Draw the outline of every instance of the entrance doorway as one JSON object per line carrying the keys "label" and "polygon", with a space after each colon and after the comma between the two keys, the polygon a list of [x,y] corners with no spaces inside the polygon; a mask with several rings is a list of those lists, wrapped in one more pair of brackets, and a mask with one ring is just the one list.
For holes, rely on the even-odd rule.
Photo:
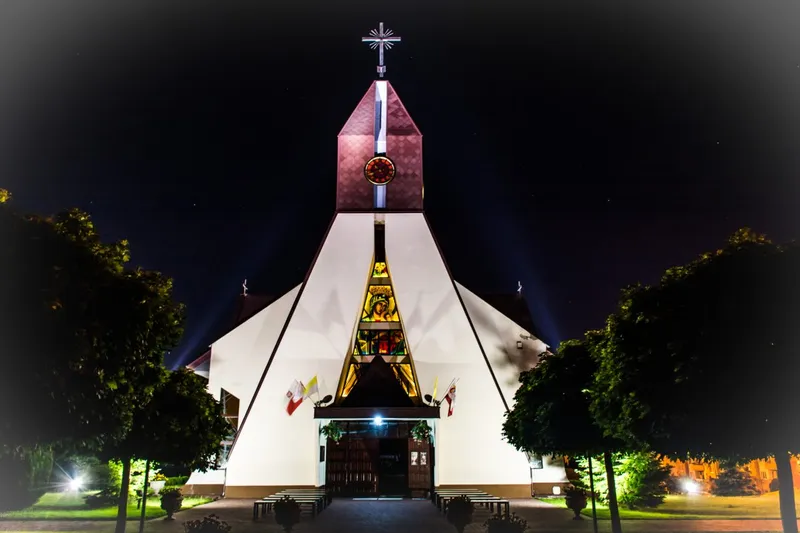
{"label": "entrance doorway", "polygon": [[366,421],[342,421],[343,435],[339,442],[327,441],[325,459],[326,487],[334,496],[355,497],[393,497],[426,496],[432,488],[434,457],[434,447],[428,442],[414,441],[409,434],[416,421],[387,421],[379,425]]}
{"label": "entrance doorway", "polygon": [[378,493],[382,496],[399,496],[404,497],[408,495],[409,488],[408,479],[408,446],[407,439],[379,439]]}

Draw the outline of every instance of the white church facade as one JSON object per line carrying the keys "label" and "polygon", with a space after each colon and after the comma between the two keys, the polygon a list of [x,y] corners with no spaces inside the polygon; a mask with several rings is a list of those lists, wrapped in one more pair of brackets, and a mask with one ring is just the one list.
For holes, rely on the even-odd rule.
{"label": "white church facade", "polygon": [[[341,496],[417,496],[435,487],[482,489],[502,497],[530,497],[532,493],[547,494],[568,482],[562,459],[530,458],[502,439],[503,414],[512,407],[520,371],[533,367],[547,347],[541,340],[453,279],[423,211],[422,136],[388,80],[374,81],[338,136],[337,209],[317,254],[303,282],[250,317],[211,345],[210,352],[191,367],[207,376],[209,392],[224,402],[236,431],[220,470],[191,474],[185,492],[247,498],[262,497],[285,488],[324,487]],[[290,414],[288,393],[296,381],[308,386],[315,376],[317,389]],[[412,438],[409,429],[423,420],[432,428],[430,439],[421,443]],[[321,429],[332,421],[345,431],[338,443],[326,437]],[[455,383],[455,402],[442,401]]]}

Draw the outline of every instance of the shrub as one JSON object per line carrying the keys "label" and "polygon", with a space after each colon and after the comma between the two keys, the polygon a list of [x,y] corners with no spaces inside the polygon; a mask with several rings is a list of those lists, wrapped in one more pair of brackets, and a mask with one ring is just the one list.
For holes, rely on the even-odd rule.
{"label": "shrub", "polygon": [[180,489],[166,489],[160,493],[161,497],[161,507],[167,514],[167,519],[171,519],[173,514],[181,509],[183,498],[183,496]]}
{"label": "shrub", "polygon": [[175,476],[171,477],[166,477],[166,486],[174,486],[181,487],[185,485],[189,478],[189,476]]}
{"label": "shrub", "polygon": [[580,520],[581,518],[580,514],[582,510],[586,508],[588,499],[586,491],[578,487],[570,486],[565,489],[565,505],[574,512],[574,520]]}
{"label": "shrub", "polygon": [[623,459],[620,471],[622,482],[620,489],[619,503],[631,509],[642,508],[655,508],[663,503],[667,494],[668,482],[670,478],[671,469],[663,464],[659,456],[652,453],[634,453],[628,455]]}
{"label": "shrub", "polygon": [[518,516],[514,513],[509,516],[498,513],[487,520],[485,524],[487,527],[487,533],[523,533],[527,528],[527,521]]}
{"label": "shrub", "polygon": [[740,496],[755,495],[759,493],[752,477],[749,472],[744,471],[738,464],[731,462],[720,464],[722,468],[719,477],[713,480],[710,489],[711,493],[716,496]]}
{"label": "shrub", "polygon": [[88,495],[84,497],[85,504],[91,509],[102,508],[112,506],[117,504],[119,500],[119,491],[109,487],[97,493]]}
{"label": "shrub", "polygon": [[[655,507],[661,504],[668,492],[670,473],[670,468],[663,465],[660,457],[656,454],[644,452],[639,452],[628,454],[613,454],[613,462],[618,502],[628,508]],[[596,499],[604,504],[608,502],[608,485],[602,459],[593,460],[594,484]],[[588,461],[581,458],[578,462],[579,467],[576,471],[579,475],[580,480],[574,485],[585,490],[589,490],[589,480]]]}
{"label": "shrub", "polygon": [[447,519],[456,529],[459,533],[463,533],[465,527],[472,521],[472,517],[474,510],[474,506],[470,499],[465,495],[462,495],[450,500],[447,506]]}
{"label": "shrub", "polygon": [[275,515],[275,519],[278,524],[283,527],[284,531],[290,532],[294,526],[300,521],[300,516],[301,512],[299,504],[292,498],[288,496],[285,496],[274,504]]}
{"label": "shrub", "polygon": [[780,483],[777,477],[770,482],[769,486],[769,490],[770,492],[774,492],[779,491],[780,487]]}
{"label": "shrub", "polygon": [[184,531],[187,533],[227,533],[231,530],[231,526],[225,522],[220,520],[217,515],[212,514],[205,517],[201,520],[196,520],[184,522]]}
{"label": "shrub", "polygon": [[51,449],[43,447],[39,447],[5,454],[0,457],[0,507],[0,511],[16,510],[23,509],[32,505],[45,493],[52,472],[53,462],[53,453]]}

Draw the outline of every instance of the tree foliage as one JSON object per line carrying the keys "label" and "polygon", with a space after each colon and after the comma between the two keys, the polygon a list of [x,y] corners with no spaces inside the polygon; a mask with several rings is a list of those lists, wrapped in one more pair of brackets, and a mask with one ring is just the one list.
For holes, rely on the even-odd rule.
{"label": "tree foliage", "polygon": [[[613,454],[615,480],[618,502],[630,509],[653,508],[662,504],[668,492],[668,482],[670,478],[670,468],[664,465],[659,456],[651,452],[631,452]],[[608,486],[607,479],[602,470],[597,466],[602,464],[602,458],[594,457],[594,488],[599,501],[608,503]],[[579,486],[588,491],[590,486],[588,462],[587,458],[582,458],[577,461],[578,465],[576,470],[579,475]]]}
{"label": "tree foliage", "polygon": [[[800,452],[800,431],[793,420],[800,398],[794,391],[794,376],[798,366],[795,318],[800,315],[800,289],[794,280],[800,269],[800,248],[794,245],[777,246],[745,229],[735,234],[724,249],[704,255],[684,267],[669,268],[657,285],[627,288],[618,312],[608,320],[608,342],[603,348],[592,412],[613,434],[652,446],[655,450],[673,456],[693,456],[736,461],[770,456],[778,450]],[[752,376],[746,389],[730,385],[741,382],[741,376]]]}
{"label": "tree foliage", "polygon": [[194,470],[206,471],[214,466],[222,447],[221,443],[230,432],[230,425],[224,416],[223,407],[207,390],[205,381],[187,368],[174,371],[164,371],[149,400],[139,406],[134,412],[131,430],[124,439],[115,441],[102,450],[104,457],[119,460],[123,467],[116,532],[123,532],[125,528],[128,495],[133,461],[137,459],[180,466]]}
{"label": "tree foliage", "polygon": [[[503,436],[518,449],[542,455],[564,455],[575,457],[603,454],[603,467],[609,480],[614,480],[613,452],[625,451],[625,441],[607,436],[595,422],[589,408],[589,389],[593,384],[596,365],[592,353],[603,340],[601,333],[591,332],[582,340],[563,341],[556,352],[543,354],[537,366],[520,374],[521,385],[515,394],[514,408],[507,413],[503,428]],[[614,483],[612,481],[608,495],[613,531],[617,532],[621,530],[616,500]]]}
{"label": "tree foliage", "polygon": [[561,343],[555,353],[545,353],[534,368],[520,374],[521,385],[515,394],[513,409],[507,413],[503,428],[504,438],[518,449],[541,455],[565,455],[573,457],[583,456],[589,453],[596,455],[609,450],[616,451],[624,448],[624,442],[615,438],[605,436],[602,430],[595,422],[589,410],[588,388],[592,386],[596,365],[591,354],[592,347],[601,340],[599,335],[592,333],[583,340],[568,340]]}
{"label": "tree foliage", "polygon": [[2,357],[6,369],[0,395],[3,405],[24,405],[25,409],[13,410],[0,421],[0,447],[6,451],[51,444],[89,450],[100,448],[110,441],[123,438],[131,426],[134,406],[144,403],[152,393],[163,362],[163,354],[177,343],[182,332],[183,307],[171,299],[172,282],[158,273],[125,268],[130,257],[127,241],[103,243],[88,214],[74,209],[49,218],[18,215],[5,204],[0,206],[0,240],[5,244],[0,250],[0,289],[4,302],[4,315],[0,321],[0,336],[7,342]]}
{"label": "tree foliage", "polygon": [[[800,246],[775,244],[745,228],[733,235],[723,249],[704,254],[689,264],[668,269],[656,285],[627,287],[617,312],[609,318],[593,393],[592,412],[607,433],[669,456],[739,461],[775,455],[779,471],[788,469],[788,452],[800,453],[800,430],[794,418],[800,404],[795,383],[798,370],[796,319],[800,314],[800,287],[795,281],[800,268]],[[746,387],[730,385],[741,383],[742,376],[749,376]],[[782,499],[782,511],[794,508]],[[783,497],[793,497],[789,490]]]}
{"label": "tree foliage", "polygon": [[0,503],[0,511],[15,510],[27,507],[33,504],[48,490],[50,477],[53,466],[53,449],[48,446],[34,446],[30,448],[18,449],[0,455]]}
{"label": "tree foliage", "polygon": [[103,450],[105,457],[113,459],[144,459],[203,471],[215,467],[215,462],[221,449],[221,443],[230,432],[230,425],[224,416],[222,405],[207,390],[205,381],[190,370],[181,369],[173,371],[165,371],[150,400],[136,410],[133,418],[132,429],[124,440],[117,442]]}
{"label": "tree foliage", "polygon": [[746,496],[759,494],[754,479],[750,473],[734,462],[729,461],[720,465],[721,471],[718,477],[712,481],[711,489],[711,493],[717,496]]}

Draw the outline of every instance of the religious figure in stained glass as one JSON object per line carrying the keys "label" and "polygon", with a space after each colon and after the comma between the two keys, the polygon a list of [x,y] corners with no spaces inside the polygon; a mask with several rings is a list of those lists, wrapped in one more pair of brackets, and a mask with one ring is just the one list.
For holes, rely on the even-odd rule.
{"label": "religious figure in stained glass", "polygon": [[361,318],[361,322],[398,322],[399,320],[392,290],[391,285],[371,285],[368,289]]}
{"label": "religious figure in stained glass", "polygon": [[385,262],[375,262],[372,274],[372,277],[386,278],[388,275],[387,267]]}

